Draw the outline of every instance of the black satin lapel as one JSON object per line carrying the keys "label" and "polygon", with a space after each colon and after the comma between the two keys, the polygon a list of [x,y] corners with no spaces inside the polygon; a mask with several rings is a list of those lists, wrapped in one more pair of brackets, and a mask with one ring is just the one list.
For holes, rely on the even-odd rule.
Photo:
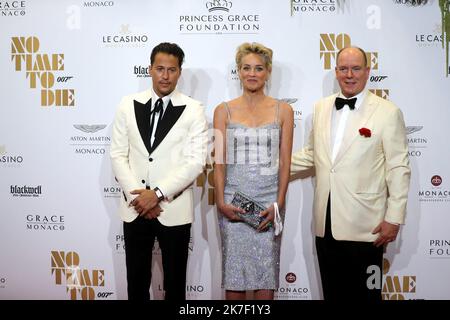
{"label": "black satin lapel", "polygon": [[149,153],[151,152],[150,139],[150,125],[151,103],[151,98],[145,105],[135,100],[134,101],[134,108],[137,125],[142,139],[145,145],[145,146]]}
{"label": "black satin lapel", "polygon": [[158,146],[168,133],[184,111],[186,106],[179,106],[173,107],[171,100],[165,112],[161,121],[158,125],[157,130],[155,136],[155,140],[151,149],[151,153]]}

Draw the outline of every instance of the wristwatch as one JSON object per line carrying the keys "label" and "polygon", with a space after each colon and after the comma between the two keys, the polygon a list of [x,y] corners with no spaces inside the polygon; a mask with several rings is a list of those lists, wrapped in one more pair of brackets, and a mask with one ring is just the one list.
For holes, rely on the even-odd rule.
{"label": "wristwatch", "polygon": [[161,190],[157,187],[156,187],[153,189],[159,201],[160,201],[164,200],[164,196]]}

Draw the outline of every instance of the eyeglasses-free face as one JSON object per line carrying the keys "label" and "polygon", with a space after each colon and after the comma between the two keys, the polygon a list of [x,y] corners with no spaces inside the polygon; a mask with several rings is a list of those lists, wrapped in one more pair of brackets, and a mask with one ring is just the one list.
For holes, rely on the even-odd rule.
{"label": "eyeglasses-free face", "polygon": [[179,78],[181,74],[181,70],[179,66],[178,59],[176,56],[166,53],[160,52],[155,55],[154,63],[150,67],[150,73],[152,78],[153,88],[156,94],[160,97],[166,96],[172,92],[176,87]]}
{"label": "eyeglasses-free face", "polygon": [[264,89],[265,81],[269,79],[270,72],[266,66],[263,58],[257,54],[252,53],[245,55],[242,59],[241,66],[239,70],[239,74],[244,90],[255,91]]}

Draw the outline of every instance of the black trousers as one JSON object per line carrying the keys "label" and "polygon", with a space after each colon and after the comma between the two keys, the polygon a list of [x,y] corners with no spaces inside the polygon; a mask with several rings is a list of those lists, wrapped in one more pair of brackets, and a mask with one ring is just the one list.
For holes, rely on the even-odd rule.
{"label": "black trousers", "polygon": [[124,222],[124,234],[126,261],[127,277],[127,291],[129,300],[150,300],[150,295],[149,291],[151,282],[151,277],[152,249],[156,237],[161,248],[164,280],[165,300],[185,300],[186,282],[186,274],[191,224],[167,227],[163,225],[156,219],[149,220],[139,217],[130,223]]}
{"label": "black trousers", "polygon": [[[325,300],[354,300],[381,301],[382,266],[383,252],[383,247],[375,247],[372,242],[342,241],[335,240],[332,235],[331,228],[331,214],[330,197],[327,206],[325,233],[324,238],[316,237],[316,246],[320,271],[323,292]],[[367,270],[369,266],[374,266],[379,268],[377,274],[371,269]],[[378,283],[378,287],[373,289],[371,284]],[[374,282],[374,275],[378,276]],[[370,277],[369,286],[367,282]]]}

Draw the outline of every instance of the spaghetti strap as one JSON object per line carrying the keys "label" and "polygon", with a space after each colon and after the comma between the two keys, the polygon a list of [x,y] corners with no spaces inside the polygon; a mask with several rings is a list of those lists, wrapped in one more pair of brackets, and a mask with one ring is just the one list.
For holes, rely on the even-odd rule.
{"label": "spaghetti strap", "polygon": [[280,123],[279,120],[279,114],[280,104],[280,100],[277,100],[276,108],[276,112],[275,123],[279,124]]}
{"label": "spaghetti strap", "polygon": [[231,119],[231,115],[228,104],[227,102],[223,102],[224,105],[227,112],[228,117],[228,121],[229,123]]}

